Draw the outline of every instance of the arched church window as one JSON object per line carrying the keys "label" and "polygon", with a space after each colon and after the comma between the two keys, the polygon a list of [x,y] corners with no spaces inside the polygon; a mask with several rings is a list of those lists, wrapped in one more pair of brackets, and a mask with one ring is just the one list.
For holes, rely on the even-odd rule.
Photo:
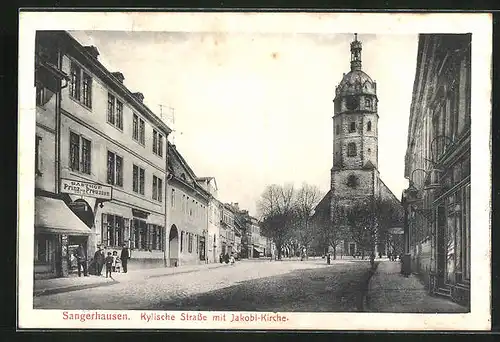
{"label": "arched church window", "polygon": [[347,150],[348,148],[347,155],[350,157],[356,156],[357,152],[356,148],[356,144],[352,142],[350,143],[348,143]]}
{"label": "arched church window", "polygon": [[367,131],[371,131],[372,126],[371,121],[368,121],[367,126]]}
{"label": "arched church window", "polygon": [[367,108],[371,108],[371,99],[367,98],[366,100],[365,98],[365,107]]}
{"label": "arched church window", "polygon": [[349,132],[351,133],[355,132],[356,128],[356,124],[355,122],[351,122],[349,128]]}

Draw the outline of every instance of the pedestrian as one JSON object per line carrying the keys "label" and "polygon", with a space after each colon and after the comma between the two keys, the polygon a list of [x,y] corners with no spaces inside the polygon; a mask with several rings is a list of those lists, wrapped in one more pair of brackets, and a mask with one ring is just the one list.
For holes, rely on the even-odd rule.
{"label": "pedestrian", "polygon": [[118,257],[117,252],[118,251],[113,251],[112,254],[113,259],[112,268],[112,272],[116,272],[116,261]]}
{"label": "pedestrian", "polygon": [[127,269],[128,261],[130,258],[130,252],[126,244],[124,244],[122,249],[120,258],[121,260],[123,271],[125,273],[127,273]]}
{"label": "pedestrian", "polygon": [[330,265],[331,263],[331,256],[329,252],[327,255],[327,264]]}
{"label": "pedestrian", "polygon": [[75,251],[75,256],[77,260],[78,270],[78,276],[81,277],[81,270],[83,267],[83,270],[84,276],[88,276],[87,263],[87,253],[82,244],[79,244],[79,245]]}
{"label": "pedestrian", "polygon": [[234,265],[235,261],[234,252],[232,255],[231,253],[230,261],[231,265]]}
{"label": "pedestrian", "polygon": [[105,257],[106,273],[106,278],[108,278],[108,274],[112,279],[112,270],[114,259],[111,252],[108,252],[107,255],[106,259]]}
{"label": "pedestrian", "polygon": [[96,275],[101,276],[102,276],[102,271],[105,257],[103,252],[102,249],[101,245],[99,245],[97,250],[94,255],[94,259],[96,267]]}
{"label": "pedestrian", "polygon": [[224,259],[225,263],[228,264],[230,260],[229,254],[227,253],[226,252]]}

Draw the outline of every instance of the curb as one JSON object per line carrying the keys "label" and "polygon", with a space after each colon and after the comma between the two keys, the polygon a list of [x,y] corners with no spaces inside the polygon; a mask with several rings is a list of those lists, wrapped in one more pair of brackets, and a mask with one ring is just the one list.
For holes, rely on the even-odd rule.
{"label": "curb", "polygon": [[75,291],[93,288],[114,285],[120,283],[116,280],[114,280],[109,282],[103,283],[90,284],[82,285],[76,285],[65,287],[54,288],[50,289],[46,289],[34,291],[34,297],[37,297],[49,295]]}
{"label": "curb", "polygon": [[358,311],[365,312],[369,312],[369,287],[370,281],[373,275],[377,272],[378,266],[380,262],[375,260],[374,267],[369,270],[368,275],[364,281],[363,281],[359,300],[358,305]]}
{"label": "curb", "polygon": [[[109,282],[91,284],[81,285],[73,285],[64,287],[60,287],[48,289],[37,290],[33,292],[33,296],[36,297],[44,296],[75,291],[93,288],[109,286],[117,284],[127,282],[114,279]],[[165,277],[170,276],[182,274],[192,273],[197,272],[202,270],[199,269],[197,270],[189,270],[172,273],[156,275],[152,275],[145,277],[145,279]],[[214,269],[226,266],[223,264],[216,267],[211,267],[204,270]]]}

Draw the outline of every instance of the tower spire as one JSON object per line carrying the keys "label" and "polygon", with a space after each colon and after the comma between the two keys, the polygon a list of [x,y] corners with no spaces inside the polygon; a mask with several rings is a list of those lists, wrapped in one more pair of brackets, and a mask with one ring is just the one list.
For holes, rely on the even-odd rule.
{"label": "tower spire", "polygon": [[360,41],[358,41],[357,37],[357,33],[355,33],[354,36],[354,41],[350,43],[351,57],[351,63],[350,61],[351,67],[351,71],[357,70],[361,70],[361,55],[362,45]]}

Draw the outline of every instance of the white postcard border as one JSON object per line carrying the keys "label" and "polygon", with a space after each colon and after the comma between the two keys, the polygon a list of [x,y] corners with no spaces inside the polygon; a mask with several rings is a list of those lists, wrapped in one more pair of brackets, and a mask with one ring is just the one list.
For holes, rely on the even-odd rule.
{"label": "white postcard border", "polygon": [[[366,330],[490,330],[491,274],[491,226],[490,222],[491,202],[491,119],[492,19],[490,14],[437,13],[432,14],[388,13],[213,13],[107,12],[21,12],[19,27],[19,109],[18,176],[18,323],[20,328],[137,329],[223,329]],[[282,313],[288,318],[286,322],[237,322],[161,321],[146,322],[140,319],[142,313],[154,313],[146,311],[67,311],[73,313],[103,313],[126,314],[129,320],[88,320],[84,322],[73,320],[63,320],[63,310],[33,310],[34,173],[35,125],[34,63],[33,59],[35,30],[55,30],[116,30],[153,31],[196,31],[225,32],[230,31],[272,33],[282,32],[295,33],[392,33],[396,34],[413,33],[472,33],[472,57],[471,192],[471,214],[472,218],[471,241],[471,312],[467,314],[311,313]],[[217,312],[204,312],[211,318]]]}

